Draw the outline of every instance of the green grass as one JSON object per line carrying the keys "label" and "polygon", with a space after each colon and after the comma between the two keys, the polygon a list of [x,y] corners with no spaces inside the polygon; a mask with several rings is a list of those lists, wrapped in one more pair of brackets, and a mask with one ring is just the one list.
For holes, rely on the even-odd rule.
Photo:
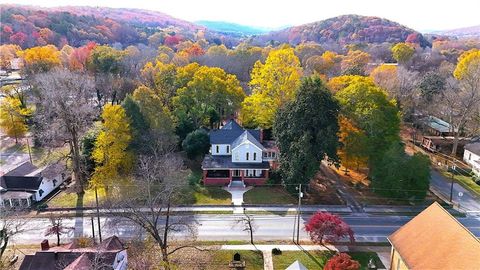
{"label": "green grass", "polygon": [[226,250],[211,251],[214,252],[212,260],[210,265],[205,269],[229,269],[228,264],[233,258],[234,254],[238,252],[241,256],[241,258],[246,264],[246,269],[251,270],[264,270],[263,254],[259,251],[248,251],[244,250],[240,251]]}
{"label": "green grass", "polygon": [[197,170],[198,171],[192,171],[188,178],[189,183],[189,187],[180,203],[182,204],[205,205],[231,205],[231,194],[226,191],[220,187],[206,187],[199,185],[202,174],[202,172]]}
{"label": "green grass", "polygon": [[255,187],[244,194],[244,202],[247,204],[292,204],[296,203],[296,199],[291,196],[286,190],[280,187]]}
{"label": "green grass", "polygon": [[[283,251],[281,255],[273,255],[273,264],[275,270],[281,270],[285,269],[294,262],[298,259],[307,269],[322,269],[330,257],[331,257],[335,254],[332,252],[320,251]],[[376,253],[372,252],[347,252],[353,259],[358,261],[361,265],[361,269],[367,269],[367,265],[370,258],[374,257],[377,267],[377,268],[381,268],[382,264]]]}
{"label": "green grass", "polygon": [[[454,177],[455,182],[459,183],[460,185],[476,194],[476,195],[480,196],[480,185],[478,185],[473,181],[473,177],[460,174],[455,174]],[[441,172],[446,178],[451,179],[452,175],[450,172],[443,171]]]}
{"label": "green grass", "polygon": [[[53,208],[57,208],[80,207],[92,207],[96,205],[95,200],[95,193],[94,189],[85,190],[85,193],[79,197],[77,193],[68,193],[65,191],[60,192],[59,194],[47,202],[48,207]],[[99,204],[105,197],[105,191],[102,189],[98,189]]]}

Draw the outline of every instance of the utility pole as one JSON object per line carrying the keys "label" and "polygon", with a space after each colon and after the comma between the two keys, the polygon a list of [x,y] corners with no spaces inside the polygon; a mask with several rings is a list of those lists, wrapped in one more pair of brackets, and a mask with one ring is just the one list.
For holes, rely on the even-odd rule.
{"label": "utility pole", "polygon": [[91,216],[91,220],[92,234],[93,241],[95,242],[95,231],[94,224],[94,220],[93,216]]}
{"label": "utility pole", "polygon": [[298,191],[299,191],[298,196],[298,205],[297,216],[297,228],[296,243],[299,244],[299,235],[300,225],[301,207],[301,198],[303,197],[302,188],[302,184],[299,184]]}
{"label": "utility pole", "polygon": [[32,156],[31,153],[31,149],[29,143],[28,137],[26,137],[27,145],[27,147],[29,155],[30,163],[33,164]]}
{"label": "utility pole", "polygon": [[451,183],[450,196],[450,200],[449,198],[450,203],[452,203],[453,195],[454,178],[454,171],[456,170],[456,166],[454,165],[452,166],[451,177]]}
{"label": "utility pole", "polygon": [[98,200],[98,196],[97,187],[95,187],[95,191],[96,207],[97,216],[98,228],[98,232],[100,244],[102,242],[101,227],[100,220],[99,207]]}

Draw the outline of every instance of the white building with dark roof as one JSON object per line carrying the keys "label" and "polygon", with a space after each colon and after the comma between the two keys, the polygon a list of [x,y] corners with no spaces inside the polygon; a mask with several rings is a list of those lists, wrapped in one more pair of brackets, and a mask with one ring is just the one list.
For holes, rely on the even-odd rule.
{"label": "white building with dark roof", "polygon": [[11,207],[30,207],[34,203],[42,200],[61,185],[65,181],[64,165],[60,164],[54,164],[40,169],[29,162],[25,162],[0,177],[0,206]]}
{"label": "white building with dark roof", "polygon": [[269,170],[276,165],[278,150],[272,141],[263,141],[263,131],[256,129],[244,129],[233,119],[227,122],[221,129],[210,131],[210,154],[206,155],[202,163],[203,177],[203,181],[205,185],[228,185],[235,181],[250,185],[260,185],[265,184],[269,176]]}
{"label": "white building with dark roof", "polygon": [[465,145],[464,149],[464,153],[463,160],[472,167],[472,171],[479,177],[480,177],[480,141],[476,141]]}

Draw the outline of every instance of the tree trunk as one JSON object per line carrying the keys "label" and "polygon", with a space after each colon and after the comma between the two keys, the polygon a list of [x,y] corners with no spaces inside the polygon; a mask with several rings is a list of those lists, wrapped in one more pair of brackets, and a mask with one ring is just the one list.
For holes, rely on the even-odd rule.
{"label": "tree trunk", "polygon": [[57,229],[57,234],[56,232],[57,236],[57,246],[60,246],[60,233]]}
{"label": "tree trunk", "polygon": [[454,158],[456,155],[458,146],[459,138],[458,133],[460,132],[456,131],[458,132],[454,132],[454,141],[451,154]]}
{"label": "tree trunk", "polygon": [[0,259],[2,258],[5,251],[8,245],[9,237],[7,234],[6,230],[1,230],[0,233]]}
{"label": "tree trunk", "polygon": [[83,176],[81,170],[80,159],[80,152],[78,140],[78,135],[74,129],[72,131],[72,140],[70,144],[71,148],[72,156],[73,168],[73,172],[75,177],[75,181],[77,192],[77,194],[80,194],[84,192],[83,185]]}

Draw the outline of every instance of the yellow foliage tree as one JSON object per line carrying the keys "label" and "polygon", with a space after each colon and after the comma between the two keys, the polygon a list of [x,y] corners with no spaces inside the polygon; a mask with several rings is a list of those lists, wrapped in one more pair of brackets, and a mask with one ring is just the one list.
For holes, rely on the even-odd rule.
{"label": "yellow foliage tree", "polygon": [[5,132],[7,136],[15,138],[16,143],[18,143],[18,138],[23,137],[28,130],[28,127],[25,120],[31,114],[31,110],[23,107],[21,102],[17,97],[7,96],[2,98],[0,104],[0,128]]}
{"label": "yellow foliage tree", "polygon": [[363,75],[364,75],[366,66],[370,61],[371,56],[367,53],[359,50],[350,50],[347,55],[343,57],[341,64],[342,74]]}
{"label": "yellow foliage tree", "polygon": [[300,84],[300,79],[302,75],[302,70],[299,59],[295,56],[293,48],[287,47],[282,48],[270,51],[270,52],[264,64],[259,61],[256,62],[251,73],[251,80],[250,85],[252,89],[252,95],[246,98],[242,104],[241,118],[244,125],[249,126],[258,126],[264,128],[271,128],[277,109],[285,103],[293,99]]}
{"label": "yellow foliage tree", "polygon": [[18,56],[24,59],[27,69],[31,72],[44,72],[49,70],[53,67],[61,64],[61,57],[60,59],[61,54],[59,50],[53,45],[48,45],[42,46],[35,47],[21,51],[17,52]]}
{"label": "yellow foliage tree", "polygon": [[332,92],[335,93],[347,87],[352,84],[356,83],[360,83],[360,82],[369,84],[370,85],[374,85],[374,81],[369,77],[362,76],[356,75],[342,75],[344,76],[340,76],[332,78],[328,81],[327,85]]}
{"label": "yellow foliage tree", "polygon": [[113,105],[107,104],[104,108],[101,116],[103,121],[101,125],[101,130],[95,142],[92,156],[96,166],[90,184],[95,187],[105,188],[108,194],[109,187],[113,185],[122,175],[126,175],[132,168],[132,154],[127,149],[132,138],[130,127],[130,123],[125,111],[121,105]]}
{"label": "yellow foliage tree", "polygon": [[378,86],[384,89],[389,93],[395,93],[399,85],[399,82],[397,74],[397,66],[392,65],[388,65],[382,64],[374,69],[370,74],[370,76]]}
{"label": "yellow foliage tree", "polygon": [[463,53],[458,59],[458,63],[454,71],[454,75],[457,80],[461,80],[468,79],[471,77],[475,77],[479,78],[480,76],[478,73],[480,69],[480,49],[473,49]]}
{"label": "yellow foliage tree", "polygon": [[411,44],[407,43],[397,43],[397,44],[393,46],[391,50],[393,58],[399,63],[405,63],[409,61],[412,57],[415,51]]}

